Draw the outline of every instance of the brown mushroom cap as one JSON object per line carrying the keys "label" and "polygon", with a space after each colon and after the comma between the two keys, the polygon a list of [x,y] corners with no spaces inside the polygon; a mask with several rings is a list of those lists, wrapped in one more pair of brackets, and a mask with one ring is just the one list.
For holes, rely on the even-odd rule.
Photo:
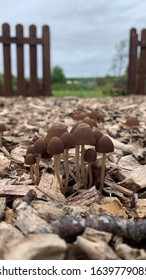
{"label": "brown mushroom cap", "polygon": [[93,132],[96,140],[96,144],[99,140],[103,135],[103,133],[98,129],[97,129],[93,130]]}
{"label": "brown mushroom cap", "polygon": [[28,145],[26,152],[26,154],[34,154],[34,145],[33,144],[29,146]]}
{"label": "brown mushroom cap", "polygon": [[73,136],[70,132],[66,132],[62,134],[60,138],[60,139],[63,143],[65,149],[70,149],[75,148],[76,144],[76,142]]}
{"label": "brown mushroom cap", "polygon": [[139,126],[139,121],[137,117],[130,117],[126,120],[125,125],[126,125],[130,127]]}
{"label": "brown mushroom cap", "polygon": [[97,127],[97,124],[95,120],[90,118],[87,116],[83,119],[83,122],[88,124],[90,127],[90,128]]}
{"label": "brown mushroom cap", "polygon": [[81,125],[82,121],[80,120],[76,122],[72,127],[70,131],[71,135],[73,132],[80,123]]}
{"label": "brown mushroom cap", "polygon": [[32,165],[36,163],[36,159],[34,155],[35,154],[30,154],[32,153],[28,154],[27,154],[25,158],[25,164],[28,165]]}
{"label": "brown mushroom cap", "polygon": [[4,125],[6,124],[0,123],[0,132],[3,132],[7,130],[6,126]]}
{"label": "brown mushroom cap", "polygon": [[90,148],[86,150],[84,154],[84,161],[87,162],[95,162],[96,160],[96,154],[95,150],[94,150],[91,148]]}
{"label": "brown mushroom cap", "polygon": [[95,148],[96,152],[103,153],[109,153],[114,151],[114,147],[113,143],[109,137],[107,136],[102,136],[99,140],[95,146]]}
{"label": "brown mushroom cap", "polygon": [[47,146],[47,150],[48,154],[53,155],[58,155],[64,152],[64,147],[63,143],[60,139],[59,137],[55,136],[51,138]]}
{"label": "brown mushroom cap", "polygon": [[79,145],[92,145],[94,146],[96,142],[96,140],[93,132],[88,124],[82,123],[80,124],[79,124],[73,132],[72,134],[75,139],[75,140],[78,146]]}
{"label": "brown mushroom cap", "polygon": [[60,138],[63,133],[68,131],[67,128],[67,126],[65,124],[61,123],[54,123],[54,124],[50,129],[46,136],[45,135],[44,140],[47,144],[49,142],[52,137],[56,136]]}
{"label": "brown mushroom cap", "polygon": [[34,144],[34,153],[39,154],[43,154],[47,152],[47,144],[44,140],[43,138],[39,138],[39,140],[38,138]]}

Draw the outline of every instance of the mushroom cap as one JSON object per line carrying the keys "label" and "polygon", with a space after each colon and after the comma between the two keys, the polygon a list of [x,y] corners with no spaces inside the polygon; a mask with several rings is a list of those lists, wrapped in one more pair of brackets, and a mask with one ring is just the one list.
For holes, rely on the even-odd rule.
{"label": "mushroom cap", "polygon": [[67,126],[65,124],[61,123],[54,123],[54,124],[50,129],[46,136],[45,135],[44,140],[47,144],[49,142],[52,137],[56,136],[60,138],[63,133],[68,131],[67,128]]}
{"label": "mushroom cap", "polygon": [[97,129],[93,130],[93,132],[96,140],[96,144],[99,140],[103,135],[103,133],[98,129]]}
{"label": "mushroom cap", "polygon": [[39,140],[38,138],[34,144],[34,153],[39,154],[43,154],[47,152],[47,144],[44,140],[43,138],[39,138]]}
{"label": "mushroom cap", "polygon": [[96,152],[103,153],[109,153],[114,151],[114,147],[113,143],[109,137],[107,136],[102,136],[96,144],[95,147]]}
{"label": "mushroom cap", "polygon": [[29,153],[29,154],[26,155],[25,160],[25,164],[28,165],[32,165],[36,163],[36,159],[34,155],[34,154]]}
{"label": "mushroom cap", "polygon": [[27,147],[26,154],[34,154],[34,145],[32,145],[34,144],[30,145]]}
{"label": "mushroom cap", "polygon": [[104,117],[103,113],[99,112],[101,111],[90,110],[92,111],[88,113],[88,116],[92,119],[96,120],[98,122],[104,122]]}
{"label": "mushroom cap", "polygon": [[7,130],[6,126],[4,125],[6,124],[0,123],[0,132],[3,132]]}
{"label": "mushroom cap", "polygon": [[83,119],[83,122],[88,124],[90,127],[90,128],[97,127],[97,124],[95,120],[90,118],[87,116]]}
{"label": "mushroom cap", "polygon": [[62,134],[60,138],[60,139],[63,143],[64,147],[64,149],[68,149],[75,148],[76,144],[76,142],[73,136],[70,132],[66,132]]}
{"label": "mushroom cap", "polygon": [[47,146],[47,153],[51,155],[58,155],[64,152],[64,147],[63,143],[60,139],[59,137],[55,136],[51,138]]}
{"label": "mushroom cap", "polygon": [[125,125],[126,125],[130,127],[137,126],[139,126],[139,121],[137,117],[130,117],[126,120]]}
{"label": "mushroom cap", "polygon": [[71,135],[73,132],[80,123],[81,125],[82,121],[80,120],[76,122],[72,127],[70,131]]}
{"label": "mushroom cap", "polygon": [[80,123],[82,124],[79,124],[73,132],[72,134],[75,139],[75,140],[78,146],[79,145],[92,145],[94,146],[96,142],[96,140],[94,134],[89,125],[85,123]]}
{"label": "mushroom cap", "polygon": [[97,157],[95,150],[94,150],[91,148],[90,148],[86,150],[84,154],[84,161],[87,162],[95,162]]}

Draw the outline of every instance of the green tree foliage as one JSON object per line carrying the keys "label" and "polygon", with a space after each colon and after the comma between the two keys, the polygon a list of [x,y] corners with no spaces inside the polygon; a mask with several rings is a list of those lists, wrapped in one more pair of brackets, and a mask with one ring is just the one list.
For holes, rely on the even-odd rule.
{"label": "green tree foliage", "polygon": [[128,60],[128,47],[127,40],[122,40],[117,44],[115,46],[116,52],[114,57],[113,58],[111,67],[111,71],[113,72],[115,76],[122,76],[120,75],[125,74],[127,66]]}
{"label": "green tree foliage", "polygon": [[52,69],[51,74],[52,85],[53,84],[59,83],[61,84],[65,83],[65,81],[66,79],[62,68],[58,66],[56,66]]}

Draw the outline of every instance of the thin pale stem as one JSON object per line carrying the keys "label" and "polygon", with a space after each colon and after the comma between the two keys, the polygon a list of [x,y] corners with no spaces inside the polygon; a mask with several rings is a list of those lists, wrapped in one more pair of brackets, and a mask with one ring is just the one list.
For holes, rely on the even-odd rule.
{"label": "thin pale stem", "polygon": [[34,166],[30,165],[30,172],[33,184],[36,185],[36,183],[33,171],[33,167]]}
{"label": "thin pale stem", "polygon": [[104,186],[105,171],[106,158],[106,154],[104,153],[103,152],[102,163],[101,173],[100,182],[100,188],[99,189],[101,193],[102,193]]}
{"label": "thin pale stem", "polygon": [[78,183],[80,180],[80,176],[79,161],[79,147],[81,146],[77,145],[76,144],[75,151],[75,158],[76,172],[76,176]]}
{"label": "thin pale stem", "polygon": [[91,188],[93,180],[92,172],[92,168],[91,167],[92,163],[90,161],[88,164],[88,174],[89,178],[88,189]]}
{"label": "thin pale stem", "polygon": [[57,178],[60,188],[60,190],[64,195],[64,187],[63,189],[62,181],[60,177],[60,155],[54,155],[54,168],[55,174]]}
{"label": "thin pale stem", "polygon": [[84,145],[81,145],[81,175],[83,184],[86,189],[86,180],[85,173],[84,158],[84,154],[85,150]]}
{"label": "thin pale stem", "polygon": [[65,182],[65,187],[64,185],[65,189],[64,191],[68,190],[67,189],[69,177],[69,168],[68,153],[68,149],[64,149],[64,154],[63,154],[65,166],[66,173]]}

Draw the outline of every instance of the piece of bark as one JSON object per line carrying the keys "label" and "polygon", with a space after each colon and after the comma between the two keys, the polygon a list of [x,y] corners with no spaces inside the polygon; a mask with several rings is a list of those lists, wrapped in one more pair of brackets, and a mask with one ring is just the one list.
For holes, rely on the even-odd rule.
{"label": "piece of bark", "polygon": [[87,239],[81,236],[78,236],[76,242],[75,241],[76,246],[83,250],[83,252],[85,252],[89,259],[94,260],[114,260],[118,259],[118,258],[116,254],[112,249],[106,242],[102,240],[98,240],[98,242],[94,242],[90,241]]}
{"label": "piece of bark", "polygon": [[122,193],[123,194],[130,197],[133,195],[133,191],[128,189],[129,188],[124,187],[120,185],[121,183],[120,184],[114,183],[116,182],[109,180],[106,176],[104,183],[105,185],[111,188],[111,194],[113,189],[114,190],[115,190]]}
{"label": "piece of bark", "polygon": [[25,237],[19,241],[11,242],[4,255],[4,259],[7,260],[41,260],[59,260],[64,259],[65,254],[67,249],[67,245],[64,240],[59,237],[58,235],[52,234],[30,234],[26,237]]}
{"label": "piece of bark", "polygon": [[126,214],[126,210],[117,198],[112,198],[110,199],[112,200],[107,203],[103,203],[99,204],[93,203],[90,207],[89,212],[92,214],[98,215],[99,214],[108,214],[119,217],[127,219],[128,217],[127,212]]}
{"label": "piece of bark", "polygon": [[6,185],[0,184],[0,196],[14,196],[18,197],[25,196],[28,192],[30,190],[35,190],[37,195],[37,198],[42,198],[42,199],[44,198],[44,194],[41,194],[43,193],[35,189],[35,186],[23,185]]}
{"label": "piece of bark", "polygon": [[23,234],[20,231],[10,224],[6,223],[5,221],[1,221],[0,224],[0,259],[3,259],[3,255],[9,246],[9,243],[13,240],[17,240],[17,241],[22,239],[23,238]]}
{"label": "piece of bark", "polygon": [[59,219],[60,218],[64,216],[63,206],[64,205],[55,203],[52,201],[51,203],[50,201],[48,202],[40,200],[36,200],[32,202],[31,205],[34,209],[36,209],[40,217],[47,221],[48,222]]}
{"label": "piece of bark", "polygon": [[55,202],[64,203],[65,203],[65,199],[66,200],[63,194],[61,193],[57,178],[54,175],[46,173],[43,173],[41,177],[41,179],[38,186],[36,186],[36,190],[37,189],[46,195],[52,200]]}
{"label": "piece of bark", "polygon": [[11,159],[3,155],[0,155],[0,176],[4,176],[9,168],[11,163]]}
{"label": "piece of bark", "polygon": [[98,242],[96,241],[102,240],[106,242],[107,243],[109,243],[110,242],[112,238],[112,234],[107,232],[101,231],[96,230],[92,228],[86,227],[84,233],[83,231],[82,237],[83,237],[91,241]]}
{"label": "piece of bark", "polygon": [[96,188],[93,185],[93,187],[87,190],[86,189],[82,190],[78,193],[76,195],[76,193],[67,198],[67,204],[76,205],[85,206],[89,206],[94,202],[99,202],[100,200],[100,195]]}
{"label": "piece of bark", "polygon": [[144,249],[133,248],[130,246],[126,244],[118,244],[115,249],[116,252],[119,258],[120,257],[121,259],[128,260],[146,260],[146,253]]}
{"label": "piece of bark", "polygon": [[136,202],[135,209],[136,207],[136,213],[138,218],[146,218],[146,199],[138,199]]}
{"label": "piece of bark", "polygon": [[48,225],[48,223],[43,219],[38,216],[38,212],[35,209],[28,205],[26,204],[28,203],[24,202],[19,205],[18,206],[15,211],[16,211],[17,216],[16,218],[16,222],[15,224],[17,228],[22,231],[25,235],[34,231],[36,231]]}
{"label": "piece of bark", "polygon": [[6,198],[4,197],[0,197],[0,220],[2,220],[3,219],[6,206]]}
{"label": "piece of bark", "polygon": [[141,189],[146,187],[146,175],[145,177],[146,169],[146,165],[142,165],[136,168],[132,171],[131,171],[130,175],[125,178],[121,183],[120,181],[120,185],[124,186],[126,188],[133,191],[134,193]]}

